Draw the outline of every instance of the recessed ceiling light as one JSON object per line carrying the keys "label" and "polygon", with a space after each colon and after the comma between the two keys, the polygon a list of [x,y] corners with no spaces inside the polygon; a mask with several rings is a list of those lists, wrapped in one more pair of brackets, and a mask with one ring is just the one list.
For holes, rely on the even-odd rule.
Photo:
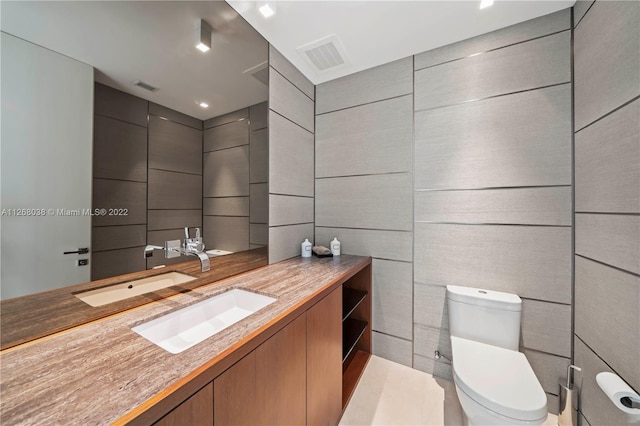
{"label": "recessed ceiling light", "polygon": [[209,104],[205,102],[201,102],[200,101],[199,106],[203,108],[208,108],[209,106]]}
{"label": "recessed ceiling light", "polygon": [[204,20],[200,20],[200,21],[196,29],[196,42],[195,47],[199,50],[203,52],[210,50],[211,46],[211,37],[212,29]]}
{"label": "recessed ceiling light", "polygon": [[481,0],[480,7],[478,8],[483,9],[492,6],[494,2],[494,0]]}
{"label": "recessed ceiling light", "polygon": [[271,2],[265,2],[263,5],[258,8],[261,13],[264,17],[264,18],[268,18],[274,15],[275,13],[275,4]]}

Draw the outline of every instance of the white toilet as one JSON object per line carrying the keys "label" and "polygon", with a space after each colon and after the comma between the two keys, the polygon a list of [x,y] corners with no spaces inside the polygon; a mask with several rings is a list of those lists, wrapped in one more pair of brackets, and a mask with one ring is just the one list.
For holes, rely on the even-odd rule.
{"label": "white toilet", "polygon": [[453,360],[453,374],[457,394],[469,425],[541,425],[547,418],[547,397],[523,353],[518,352],[520,331],[521,299],[514,294],[464,287],[447,285],[447,296]]}

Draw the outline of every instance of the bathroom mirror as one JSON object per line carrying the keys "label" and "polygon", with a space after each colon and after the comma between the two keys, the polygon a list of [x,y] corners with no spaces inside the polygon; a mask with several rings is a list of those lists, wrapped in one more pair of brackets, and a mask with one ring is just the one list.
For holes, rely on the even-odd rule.
{"label": "bathroom mirror", "polygon": [[[225,2],[173,1],[112,2],[3,1],[1,19],[2,41],[2,236],[0,296],[3,300],[35,294],[36,303],[47,304],[47,292],[70,285],[198,258],[165,259],[161,252],[145,260],[144,245],[184,238],[184,226],[201,228],[207,248],[230,253],[223,262],[212,258],[212,266],[218,265],[217,278],[224,277],[224,265],[231,265],[229,275],[237,273],[240,262],[249,269],[267,263],[267,153],[268,43]],[[49,166],[63,170],[63,180],[77,172],[84,177],[58,186],[54,195],[33,188]],[[25,84],[19,81],[34,74],[40,83],[78,68],[77,84],[71,88],[48,84]],[[86,147],[85,155],[61,155],[67,135],[80,132]],[[33,163],[11,164],[14,153],[35,135]],[[9,54],[27,57],[31,62],[23,71],[10,67]],[[61,111],[75,111],[77,122],[54,121]],[[38,223],[39,217],[55,216],[66,224]],[[63,231],[67,223],[84,222],[82,231]],[[210,41],[210,50],[204,53],[194,47],[201,40]],[[84,192],[85,198],[80,206],[69,200]],[[23,193],[32,197],[30,205],[19,205]],[[14,119],[19,108],[32,114]],[[90,104],[79,108],[74,102],[90,99]],[[40,96],[49,91],[50,100],[39,102]],[[45,259],[52,251],[55,255],[50,266]],[[3,329],[8,311],[3,301]],[[77,321],[93,320],[90,315]]]}

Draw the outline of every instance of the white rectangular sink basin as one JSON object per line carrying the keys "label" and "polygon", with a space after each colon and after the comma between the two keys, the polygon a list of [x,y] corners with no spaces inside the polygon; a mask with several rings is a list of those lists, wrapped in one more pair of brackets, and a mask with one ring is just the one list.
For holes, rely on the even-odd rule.
{"label": "white rectangular sink basin", "polygon": [[274,298],[239,289],[234,289],[186,307],[132,328],[133,331],[171,353],[177,354],[197,344],[267,306],[277,300]]}
{"label": "white rectangular sink basin", "polygon": [[122,300],[179,284],[191,281],[197,279],[188,275],[177,272],[171,272],[150,277],[127,282],[75,294],[75,296],[91,306],[100,306]]}

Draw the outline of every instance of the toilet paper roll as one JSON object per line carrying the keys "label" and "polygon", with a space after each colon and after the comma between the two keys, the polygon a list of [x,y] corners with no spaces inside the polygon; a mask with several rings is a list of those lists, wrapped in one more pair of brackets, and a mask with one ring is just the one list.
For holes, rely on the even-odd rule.
{"label": "toilet paper roll", "polygon": [[631,398],[633,400],[640,401],[640,396],[618,376],[609,372],[601,372],[596,375],[596,380],[601,389],[614,404],[617,408],[626,413],[633,416],[640,416],[640,409],[627,407],[621,403],[621,399],[625,397]]}

